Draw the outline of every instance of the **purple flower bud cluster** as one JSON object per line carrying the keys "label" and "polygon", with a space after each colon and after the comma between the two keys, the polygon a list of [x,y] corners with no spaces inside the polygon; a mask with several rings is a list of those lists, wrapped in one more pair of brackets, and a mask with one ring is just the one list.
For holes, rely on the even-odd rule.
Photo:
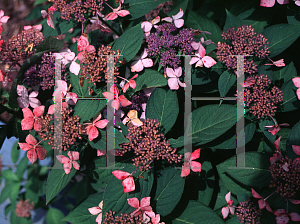
{"label": "purple flower bud cluster", "polygon": [[32,87],[38,85],[40,82],[39,69],[38,71],[37,64],[36,64],[32,66],[28,69],[26,71],[24,74],[25,78],[24,77],[23,83],[27,85]]}
{"label": "purple flower bud cluster", "polygon": [[278,87],[274,86],[271,88],[269,88],[270,83],[271,85],[271,80],[265,75],[262,74],[260,75],[253,76],[256,80],[254,85],[245,88],[245,92],[244,97],[246,107],[250,107],[250,111],[251,113],[259,118],[266,116],[274,116],[277,108],[276,104],[277,104],[282,101],[283,101],[283,91],[281,91]]}
{"label": "purple flower bud cluster", "polygon": [[261,210],[254,204],[255,203],[249,200],[251,199],[249,199],[245,202],[241,202],[240,201],[239,206],[236,207],[236,213],[238,220],[242,223],[260,224],[260,218],[262,214]]}
{"label": "purple flower bud cluster", "polygon": [[143,216],[141,212],[138,216],[133,216],[129,214],[125,214],[121,213],[118,217],[116,214],[116,212],[110,210],[110,211],[105,213],[104,219],[102,223],[105,224],[112,224],[110,223],[119,224],[128,224],[126,223],[135,224],[141,224],[145,223],[143,220]]}
{"label": "purple flower bud cluster", "polygon": [[[250,55],[255,57],[258,59],[268,56],[269,52],[267,44],[268,44],[267,39],[261,34],[256,34],[251,26],[252,25],[243,25],[242,27],[238,27],[236,32],[233,28],[228,28],[227,31],[222,33],[223,40],[229,40],[232,44],[222,43],[218,42],[217,51],[217,56],[218,60],[225,64],[228,69],[237,70],[237,61],[236,57],[230,55]],[[244,69],[245,73],[253,74],[257,72],[257,67],[253,60],[247,59],[244,63]]]}
{"label": "purple flower bud cluster", "polygon": [[194,29],[182,29],[177,33],[177,27],[172,23],[165,23],[158,26],[155,33],[151,33],[151,34],[147,36],[146,41],[148,45],[147,51],[149,56],[156,57],[160,56],[160,63],[163,67],[168,66],[173,68],[177,68],[181,62],[177,55],[180,53],[186,55],[192,55],[193,49],[190,44],[195,41],[194,38]]}
{"label": "purple flower bud cluster", "polygon": [[[145,94],[143,90],[141,91],[140,91],[134,94],[131,98],[131,100],[132,104],[126,107],[125,108],[129,110],[135,110],[139,112],[141,110],[142,106],[142,104],[146,103],[147,102],[149,97]],[[122,104],[121,107],[122,109]]]}

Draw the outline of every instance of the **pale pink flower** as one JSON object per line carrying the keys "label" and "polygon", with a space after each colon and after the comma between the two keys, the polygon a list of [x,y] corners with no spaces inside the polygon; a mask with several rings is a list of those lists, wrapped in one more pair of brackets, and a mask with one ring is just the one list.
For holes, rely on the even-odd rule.
{"label": "pale pink flower", "polygon": [[24,26],[24,30],[28,30],[34,28],[38,30],[39,31],[41,31],[42,27],[42,24],[38,24],[38,25],[33,26],[27,25],[29,26]]}
{"label": "pale pink flower", "polygon": [[75,151],[68,151],[67,155],[68,153],[69,158],[63,155],[57,155],[56,158],[60,161],[58,162],[63,163],[64,169],[66,174],[69,174],[71,172],[72,166],[73,165],[76,170],[79,170],[80,166],[76,160],[79,160],[79,153]]}
{"label": "pale pink flower", "polygon": [[196,54],[194,55],[197,57],[192,57],[190,62],[189,64],[191,65],[196,63],[196,67],[203,67],[203,63],[205,67],[209,68],[216,64],[216,62],[213,58],[209,56],[205,56],[206,52],[205,48],[201,45],[200,45],[198,50]]}
{"label": "pale pink flower", "polygon": [[131,65],[131,72],[139,72],[143,70],[145,66],[147,69],[148,67],[152,67],[153,66],[153,62],[152,59],[148,58],[146,58],[147,56],[147,51],[145,48],[143,52],[140,56],[136,56],[132,59],[135,60]]}
{"label": "pale pink flower", "polygon": [[96,219],[96,222],[99,224],[101,224],[102,220],[102,215],[103,203],[103,199],[99,204],[99,206],[97,207],[93,207],[88,209],[91,214],[94,215],[98,215]]}
{"label": "pale pink flower", "polygon": [[166,74],[169,78],[168,80],[168,84],[170,88],[170,89],[174,90],[178,90],[179,88],[179,84],[182,87],[186,87],[186,84],[181,82],[179,79],[180,76],[181,78],[182,73],[182,69],[183,68],[179,67],[174,70],[172,68],[168,68],[167,66],[166,70]]}
{"label": "pale pink flower", "polygon": [[285,66],[284,59],[280,59],[280,60],[273,62],[275,61],[272,61],[269,57],[269,60],[273,63],[271,64],[264,64],[267,65],[274,65],[278,67],[284,67]]}
{"label": "pale pink flower", "polygon": [[234,208],[233,204],[233,200],[229,199],[231,198],[231,192],[230,192],[228,193],[227,193],[225,197],[227,204],[227,206],[222,208],[222,211],[223,219],[227,218],[227,217],[229,213],[229,210],[231,214],[234,215],[235,208]]}
{"label": "pale pink flower", "polygon": [[121,4],[119,4],[119,7],[115,9],[111,9],[114,11],[110,13],[103,18],[106,20],[115,20],[118,16],[123,17],[124,17],[130,14],[131,13],[127,10],[120,10],[121,8]]}
{"label": "pale pink flower", "polygon": [[150,216],[148,217],[153,217],[154,213],[153,214],[152,207],[150,205],[150,197],[146,197],[141,199],[141,203],[139,203],[139,200],[136,197],[132,198],[127,199],[129,205],[137,209],[130,214],[133,216],[137,216],[141,214],[143,214],[143,218],[146,219],[147,219],[146,215]]}
{"label": "pale pink flower", "polygon": [[290,217],[292,221],[300,221],[300,216],[299,214],[295,212],[288,213],[284,210],[286,209],[279,209],[273,212],[276,217],[275,220],[276,218],[276,223],[279,224],[285,224],[289,222],[289,217]]}
{"label": "pale pink flower", "polygon": [[[273,7],[275,4],[275,0],[261,0],[260,2],[260,6],[267,7]],[[288,4],[289,2],[289,0],[278,0],[276,1],[280,4]]]}
{"label": "pale pink flower", "polygon": [[4,16],[4,11],[2,10],[0,10],[0,26],[2,26],[2,23],[7,23],[7,22],[10,17],[8,16]]}
{"label": "pale pink flower", "polygon": [[300,99],[300,77],[296,77],[292,79],[293,82],[296,88],[297,87],[298,88],[296,92],[296,94],[298,98],[299,101]]}
{"label": "pale pink flower", "polygon": [[180,9],[179,13],[175,14],[177,15],[172,16],[172,18],[170,17],[166,17],[162,19],[162,21],[173,22],[174,22],[174,24],[177,28],[181,28],[184,24],[184,20],[183,19],[179,19],[183,16],[184,13],[182,9]]}
{"label": "pale pink flower", "polygon": [[155,25],[156,24],[159,22],[160,22],[160,17],[158,16],[150,22],[146,21],[142,22],[141,27],[143,30],[145,34],[145,36],[148,36],[149,35],[151,30],[153,26],[156,28],[159,26]]}
{"label": "pale pink flower", "polygon": [[102,93],[105,98],[109,100],[113,100],[112,104],[111,102],[111,107],[116,109],[117,111],[120,107],[120,102],[123,107],[124,107],[128,106],[132,104],[124,95],[120,95],[119,97],[119,92],[118,88],[114,85],[113,84],[110,88],[110,92],[106,92]]}
{"label": "pale pink flower", "polygon": [[38,96],[38,91],[32,91],[28,96],[28,92],[25,86],[21,85],[17,85],[17,93],[19,96],[17,99],[18,104],[20,108],[28,108],[29,106],[29,105],[33,108],[40,106],[42,106],[41,105],[40,101],[36,98],[34,98]]}

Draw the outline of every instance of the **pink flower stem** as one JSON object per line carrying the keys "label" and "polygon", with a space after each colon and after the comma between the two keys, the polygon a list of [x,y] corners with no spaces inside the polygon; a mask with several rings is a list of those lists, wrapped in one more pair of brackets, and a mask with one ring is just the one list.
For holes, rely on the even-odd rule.
{"label": "pink flower stem", "polygon": [[108,6],[113,10],[114,10],[108,3],[104,2],[107,6]]}
{"label": "pink flower stem", "polygon": [[276,126],[277,124],[277,123],[273,117],[271,116],[270,116],[274,122],[275,124]]}
{"label": "pink flower stem", "polygon": [[128,80],[127,79],[116,75],[116,77],[120,78],[128,82],[130,81]]}
{"label": "pink flower stem", "polygon": [[273,193],[268,196],[264,199],[265,201],[276,192],[274,191]]}

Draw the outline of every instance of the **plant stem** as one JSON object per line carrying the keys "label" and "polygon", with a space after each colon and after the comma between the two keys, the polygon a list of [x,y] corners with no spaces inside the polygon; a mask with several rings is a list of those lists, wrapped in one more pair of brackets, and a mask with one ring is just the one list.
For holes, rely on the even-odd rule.
{"label": "plant stem", "polygon": [[118,17],[119,22],[122,33],[123,35],[124,32],[122,24],[120,17]]}

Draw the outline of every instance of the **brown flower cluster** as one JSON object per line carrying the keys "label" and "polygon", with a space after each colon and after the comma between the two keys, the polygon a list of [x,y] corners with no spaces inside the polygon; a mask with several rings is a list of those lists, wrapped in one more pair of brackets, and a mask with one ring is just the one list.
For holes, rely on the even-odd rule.
{"label": "brown flower cluster", "polygon": [[289,159],[287,156],[285,156],[271,165],[270,170],[273,180],[271,181],[271,185],[276,186],[276,193],[277,193],[286,200],[290,199],[295,196],[297,192],[300,188],[300,167],[296,160]]}
{"label": "brown flower cluster", "polygon": [[[111,46],[105,46],[103,45],[99,48],[97,53],[94,51],[85,53],[84,58],[82,61],[82,70],[81,75],[85,77],[85,79],[87,79],[95,85],[96,85],[96,82],[101,82],[101,80],[105,78],[106,81],[108,78],[112,79],[112,75],[114,75],[114,80],[116,80],[115,76],[119,75],[118,68],[116,67],[118,59],[120,58],[120,54],[119,50],[115,51],[111,49]],[[109,65],[108,67],[108,63],[113,63],[114,67],[113,70],[113,74],[110,67]],[[111,59],[105,55],[116,55],[116,57],[112,57]],[[112,62],[112,61],[110,62],[110,60],[115,60]],[[119,61],[120,63],[123,61]]]}
{"label": "brown flower cluster", "polygon": [[15,212],[18,217],[30,217],[31,213],[29,210],[31,210],[35,207],[34,206],[33,202],[31,203],[30,204],[28,199],[24,201],[22,200],[19,201],[16,206]]}
{"label": "brown flower cluster", "polygon": [[102,223],[105,224],[112,224],[110,223],[119,224],[143,224],[143,217],[141,213],[139,216],[134,217],[129,214],[122,214],[121,212],[120,216],[115,215],[115,212],[110,210],[110,211],[105,213],[105,217]]}
{"label": "brown flower cluster", "polygon": [[261,222],[260,223],[261,210],[252,202],[251,202],[249,198],[246,202],[241,202],[240,201],[239,206],[236,207],[236,214],[241,223],[254,224],[260,224]]}
{"label": "brown flower cluster", "polygon": [[141,170],[139,171],[152,169],[150,165],[154,160],[165,159],[171,163],[173,162],[177,163],[181,161],[182,155],[178,156],[176,153],[177,148],[173,149],[171,148],[169,142],[165,138],[163,134],[159,132],[159,121],[155,119],[151,119],[147,118],[145,122],[140,127],[132,126],[128,128],[128,135],[125,137],[131,142],[121,144],[120,147],[123,148],[119,151],[122,155],[127,152],[132,151],[134,152],[135,156],[132,160],[134,165]]}
{"label": "brown flower cluster", "polygon": [[[79,122],[79,118],[77,115],[73,116],[71,114],[73,113],[73,109],[69,108],[62,108],[62,119],[61,117],[62,123],[62,127],[61,125],[62,133],[62,146],[64,151],[65,151],[76,142],[76,139],[82,139],[81,135],[80,135],[82,131],[82,126]],[[59,126],[54,127],[53,120],[53,115],[51,115],[47,114],[47,115],[41,117],[38,122],[42,127],[41,131],[38,132],[39,135],[44,141],[49,140],[48,144],[53,146],[52,149],[56,149],[54,146],[55,141],[59,141],[56,139],[54,139],[54,128],[56,128],[58,132],[59,130]]]}
{"label": "brown flower cluster", "polygon": [[[237,57],[232,55],[251,55],[257,58],[262,58],[266,57],[269,53],[269,49],[267,45],[268,43],[266,38],[261,34],[256,34],[251,26],[252,25],[243,25],[242,27],[238,27],[236,32],[233,28],[228,28],[227,31],[222,33],[223,40],[230,40],[232,44],[222,43],[218,42],[217,51],[217,56],[218,60],[225,64],[228,69],[237,70]],[[244,69],[245,73],[251,74],[257,72],[257,65],[255,65],[254,61],[249,59],[249,56],[248,60],[244,60]]]}
{"label": "brown flower cluster", "polygon": [[94,16],[95,16],[97,11],[99,12],[103,10],[103,2],[108,0],[75,0],[68,3],[66,3],[70,1],[64,0],[54,0],[53,5],[61,14],[61,18],[70,21],[72,17],[73,18],[79,23],[86,22],[85,14],[91,13],[93,17]]}
{"label": "brown flower cluster", "polygon": [[282,101],[283,101],[283,91],[281,91],[278,87],[274,86],[271,88],[269,88],[270,83],[271,85],[271,81],[266,75],[260,74],[262,75],[257,75],[252,77],[255,79],[255,83],[253,86],[247,87],[245,88],[245,92],[244,96],[245,104],[249,108],[251,113],[259,118],[266,116],[268,117],[270,116],[274,116],[277,108],[276,104],[277,104]]}
{"label": "brown flower cluster", "polygon": [[17,65],[18,63],[22,63],[22,62],[35,54],[35,49],[31,49],[34,47],[40,44],[44,39],[43,33],[34,28],[28,30],[24,30],[19,34],[17,36],[13,35],[8,41],[4,41],[2,47],[1,45],[2,50],[0,52],[0,61],[8,63],[10,65]]}

